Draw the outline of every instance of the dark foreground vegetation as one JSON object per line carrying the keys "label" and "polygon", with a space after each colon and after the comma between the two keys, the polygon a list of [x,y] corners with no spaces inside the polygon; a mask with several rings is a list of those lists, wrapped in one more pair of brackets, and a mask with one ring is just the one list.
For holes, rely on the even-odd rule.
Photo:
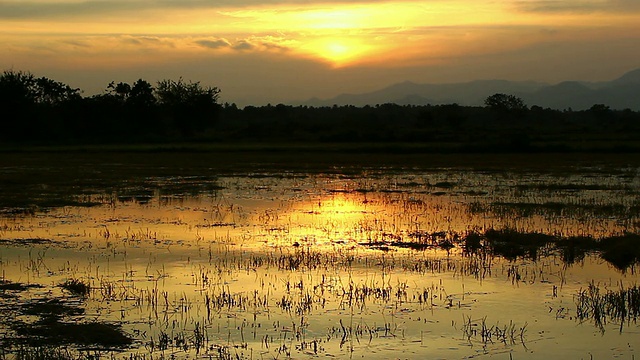
{"label": "dark foreground vegetation", "polygon": [[420,152],[537,152],[602,151],[635,152],[640,150],[640,113],[630,110],[612,110],[605,104],[597,104],[585,111],[559,110],[526,105],[516,96],[496,94],[486,99],[484,107],[467,107],[456,105],[400,106],[392,103],[361,107],[347,106],[319,107],[276,105],[238,107],[234,104],[219,103],[219,88],[204,86],[197,82],[163,80],[154,85],[141,79],[131,83],[110,83],[100,95],[83,96],[81,90],[57,81],[23,72],[5,71],[0,77],[0,105],[3,110],[0,144],[9,149],[40,145],[137,144],[220,144],[232,146],[239,144],[395,144],[407,151]]}
{"label": "dark foreground vegetation", "polygon": [[591,236],[576,236],[566,237],[534,232],[524,232],[507,228],[498,230],[490,228],[484,231],[471,231],[464,234],[449,234],[445,231],[430,233],[417,231],[409,234],[410,241],[389,240],[361,243],[360,245],[385,251],[395,248],[406,248],[416,250],[423,250],[435,248],[440,248],[448,251],[454,248],[460,248],[466,256],[479,256],[484,257],[499,256],[511,261],[522,259],[538,260],[543,256],[557,254],[564,264],[571,265],[581,262],[588,254],[596,254],[622,272],[629,270],[635,271],[635,266],[640,263],[640,249],[636,246],[640,240],[640,235],[631,233],[600,238],[595,238]]}

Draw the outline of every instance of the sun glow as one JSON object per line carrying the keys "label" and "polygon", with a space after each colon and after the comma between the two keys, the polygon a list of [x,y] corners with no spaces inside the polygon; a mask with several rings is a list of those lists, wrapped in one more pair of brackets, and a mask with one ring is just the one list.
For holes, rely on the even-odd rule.
{"label": "sun glow", "polygon": [[340,57],[346,55],[344,54],[348,54],[349,48],[345,45],[339,42],[334,42],[336,43],[331,43],[327,46],[327,50],[328,48],[330,54],[331,54],[335,57]]}
{"label": "sun glow", "polygon": [[306,27],[316,29],[350,29],[367,27],[368,25],[366,20],[372,16],[371,11],[365,11],[362,9],[356,8],[358,9],[328,10],[319,10],[304,12],[294,15],[302,24],[306,24]]}
{"label": "sun glow", "polygon": [[[607,11],[604,0],[584,0],[574,6],[567,1],[502,0],[485,2],[468,0],[328,1],[209,1],[139,0],[117,1],[55,0],[0,0],[0,66],[8,70],[16,67],[44,74],[68,74],[68,79],[79,79],[78,86],[94,92],[103,90],[93,77],[79,75],[78,70],[93,71],[110,81],[126,72],[140,71],[136,76],[184,76],[196,79],[219,71],[216,81],[240,102],[249,92],[272,103],[277,95],[254,86],[261,78],[265,87],[271,87],[276,72],[280,71],[278,91],[292,98],[316,96],[316,87],[328,91],[332,85],[331,75],[343,81],[346,75],[360,79],[349,84],[354,90],[361,86],[383,86],[397,77],[445,81],[494,76],[498,73],[525,79],[531,76],[523,65],[531,66],[531,71],[552,81],[565,78],[558,69],[557,76],[543,70],[544,66],[560,69],[563,57],[576,60],[575,51],[581,51],[583,68],[589,69],[599,61],[585,60],[600,53],[603,48],[619,52],[620,60],[615,66],[620,69],[637,63],[638,51],[633,45],[640,37],[637,9],[622,13],[623,4]],[[315,87],[297,84],[304,78],[296,76],[298,71],[318,80]],[[365,75],[376,69],[393,70],[373,76]],[[512,62],[520,65],[511,67],[504,65]],[[305,88],[305,93],[298,93],[298,88]]]}
{"label": "sun glow", "polygon": [[314,57],[318,57],[330,62],[333,66],[340,67],[349,65],[362,60],[372,50],[372,46],[365,44],[362,40],[354,39],[335,37],[337,38],[328,38],[310,42],[306,45],[302,47],[302,51],[309,54]]}

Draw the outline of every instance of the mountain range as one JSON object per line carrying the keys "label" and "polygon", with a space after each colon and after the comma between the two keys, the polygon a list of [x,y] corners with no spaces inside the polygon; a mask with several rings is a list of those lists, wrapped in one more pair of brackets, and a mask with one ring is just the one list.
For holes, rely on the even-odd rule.
{"label": "mountain range", "polygon": [[481,106],[487,97],[496,93],[510,94],[522,98],[527,105],[532,106],[536,105],[544,108],[581,110],[588,109],[595,104],[604,104],[613,109],[631,109],[640,112],[640,69],[635,69],[612,81],[598,82],[567,81],[556,84],[551,84],[529,81],[481,80],[462,83],[438,84],[419,84],[408,81],[392,85],[376,91],[358,94],[342,94],[330,99],[319,99],[315,98],[299,103],[299,105],[316,106],[348,105],[361,106],[388,103],[395,103],[401,105],[435,105],[455,103],[466,106]]}

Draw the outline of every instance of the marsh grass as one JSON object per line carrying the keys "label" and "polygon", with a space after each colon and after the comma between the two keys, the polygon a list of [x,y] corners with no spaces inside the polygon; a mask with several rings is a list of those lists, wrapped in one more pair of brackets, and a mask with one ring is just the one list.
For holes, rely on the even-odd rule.
{"label": "marsh grass", "polygon": [[66,348],[54,346],[39,346],[35,347],[19,346],[14,353],[15,360],[81,360],[86,358],[79,354],[74,354],[73,352]]}
{"label": "marsh grass", "polygon": [[[353,351],[354,345],[378,340],[390,341],[404,337],[403,331],[396,323],[386,320],[382,326],[340,321],[340,326],[327,329],[329,335],[324,339],[306,338],[310,318],[322,315],[327,306],[354,313],[387,309],[412,309],[416,311],[434,311],[461,308],[460,302],[446,292],[442,285],[418,286],[403,281],[391,282],[383,280],[353,281],[348,275],[358,268],[382,272],[451,273],[464,276],[472,274],[481,279],[491,270],[497,254],[492,248],[494,243],[515,244],[522,242],[526,246],[547,246],[568,240],[541,234],[521,233],[512,229],[491,230],[486,232],[472,231],[463,235],[450,232],[418,232],[408,238],[436,245],[447,242],[465,252],[463,257],[437,257],[432,259],[412,256],[412,249],[398,254],[391,252],[364,252],[340,250],[317,250],[305,245],[271,248],[268,252],[246,254],[221,247],[212,259],[194,265],[191,285],[196,293],[171,293],[162,288],[163,275],[153,279],[151,288],[138,288],[142,283],[101,278],[98,286],[90,291],[91,300],[100,303],[115,303],[149,312],[148,325],[154,329],[143,342],[150,353],[193,354],[223,358],[236,358],[255,347],[244,338],[253,332],[254,339],[264,335],[265,348],[262,353],[274,356],[294,356],[296,351],[315,356],[321,355],[334,339],[346,351]],[[70,322],[70,318],[82,317],[82,309],[61,302],[49,301],[35,306],[23,307],[23,313],[36,315],[41,319],[32,324],[19,323],[14,329],[19,336],[33,346],[68,344],[72,346],[118,349],[135,346],[133,339],[114,323]],[[463,331],[469,343],[513,345],[525,342],[526,324],[520,326],[513,323],[489,323],[486,318],[474,320],[468,318]],[[260,288],[234,290],[223,284],[227,276],[240,272],[260,274],[272,270],[280,275],[267,278]],[[275,334],[260,330],[260,319],[267,315],[274,318],[283,315],[293,323],[287,326],[277,325]],[[510,259],[509,266],[502,268],[509,279],[521,280],[527,271]],[[213,330],[226,317],[236,323],[229,327],[229,337],[225,342],[219,339],[221,330]],[[571,239],[573,246],[600,246],[598,242],[608,240]],[[297,274],[315,274],[314,281]],[[206,316],[195,311],[199,307],[206,311]],[[75,279],[83,289],[87,282]]]}
{"label": "marsh grass", "polygon": [[612,323],[619,324],[619,332],[622,332],[625,324],[636,323],[640,313],[640,288],[636,285],[626,288],[620,284],[620,288],[616,290],[610,289],[604,289],[604,291],[596,284],[591,282],[586,289],[581,289],[575,297],[576,309],[576,318],[580,321],[592,320],[596,326],[604,333],[606,328],[607,323]]}
{"label": "marsh grass", "polygon": [[490,344],[501,343],[505,345],[513,345],[520,343],[526,348],[526,335],[528,323],[519,326],[512,321],[507,324],[501,324],[497,322],[494,324],[488,323],[486,316],[480,319],[473,319],[469,316],[463,315],[463,326],[462,330],[465,338],[470,343],[477,341],[485,345]]}
{"label": "marsh grass", "polygon": [[507,259],[512,260],[525,257],[535,260],[539,257],[538,251],[545,248],[549,244],[554,242],[558,239],[551,235],[535,232],[531,233],[518,231],[509,228],[497,230],[493,229],[488,229],[484,234],[490,249],[490,251]]}
{"label": "marsh grass", "polygon": [[80,279],[67,279],[64,283],[60,284],[60,288],[61,287],[69,292],[74,295],[85,297],[89,295],[91,291],[91,286],[86,282]]}
{"label": "marsh grass", "polygon": [[522,217],[527,218],[535,215],[547,217],[578,217],[593,218],[620,217],[625,218],[632,217],[636,217],[640,215],[640,207],[634,206],[628,206],[624,204],[578,204],[566,202],[553,201],[535,202],[505,202],[499,201],[488,204],[474,203],[469,208],[471,212],[476,214],[491,213],[504,218],[515,217]]}
{"label": "marsh grass", "polygon": [[209,342],[206,329],[203,325],[202,327],[199,322],[196,322],[193,329],[190,333],[182,330],[172,329],[166,331],[162,330],[158,333],[157,337],[152,337],[145,345],[149,350],[152,353],[157,351],[164,352],[168,350],[177,350],[185,352],[194,351],[196,356],[204,351],[210,351],[216,349],[219,355],[223,355],[224,349],[215,346],[209,346]]}
{"label": "marsh grass", "polygon": [[571,191],[575,192],[584,191],[629,191],[633,189],[627,185],[594,184],[577,183],[555,184],[550,184],[540,183],[538,184],[521,184],[516,186],[518,190],[524,191],[528,190],[547,191],[551,192],[560,191]]}
{"label": "marsh grass", "polygon": [[[464,233],[448,232],[423,233],[415,232],[409,234],[410,240],[365,242],[359,244],[362,246],[383,251],[388,251],[393,248],[411,249],[417,251],[424,251],[430,249],[441,249],[449,252],[455,249],[460,249],[464,255],[477,258],[481,260],[487,256],[497,256],[513,261],[520,259],[537,260],[544,256],[558,254],[565,264],[570,265],[583,259],[588,254],[594,253],[624,272],[640,262],[640,234],[626,232],[622,234],[597,238],[589,236],[572,236],[566,237],[558,235],[523,231],[510,228],[497,229],[489,228],[482,232],[471,230]],[[441,260],[434,262],[433,266],[426,266],[434,270],[441,267]]]}

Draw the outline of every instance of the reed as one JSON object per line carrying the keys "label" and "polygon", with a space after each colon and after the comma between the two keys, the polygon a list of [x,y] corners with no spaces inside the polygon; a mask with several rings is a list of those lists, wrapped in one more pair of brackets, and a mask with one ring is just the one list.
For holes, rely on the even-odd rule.
{"label": "reed", "polygon": [[640,313],[640,288],[636,285],[629,287],[624,287],[621,282],[619,289],[605,289],[603,292],[599,285],[591,282],[586,289],[580,289],[574,298],[576,306],[576,317],[580,322],[590,320],[604,333],[608,323],[618,324],[619,333],[622,333],[625,325],[636,323]]}

